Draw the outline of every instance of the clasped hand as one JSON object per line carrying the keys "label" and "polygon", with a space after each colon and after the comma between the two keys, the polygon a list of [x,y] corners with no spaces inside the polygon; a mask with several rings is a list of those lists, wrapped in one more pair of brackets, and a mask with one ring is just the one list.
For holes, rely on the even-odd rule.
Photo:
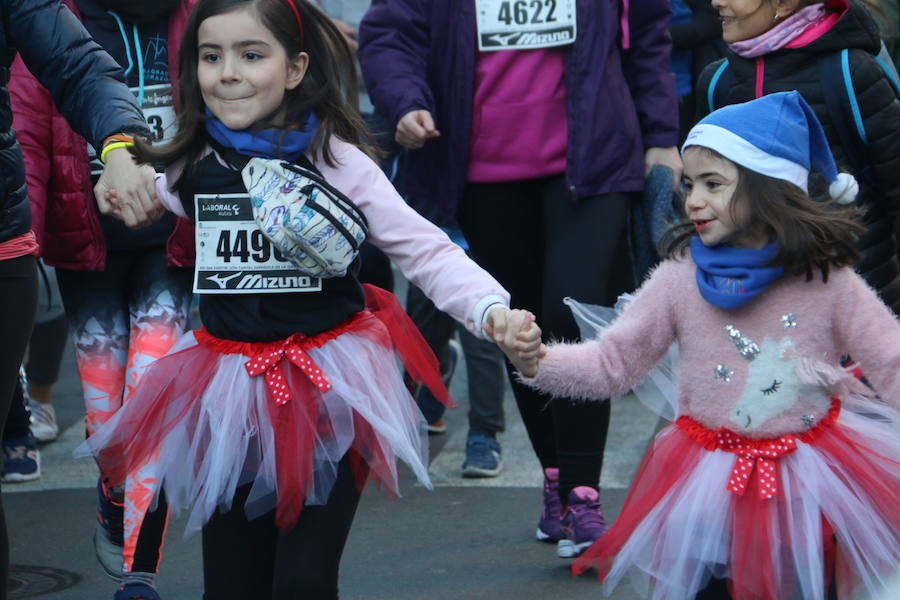
{"label": "clasped hand", "polygon": [[98,207],[102,214],[110,215],[121,220],[130,228],[139,228],[149,226],[167,211],[157,197],[155,187],[155,170],[148,165],[138,165],[126,148],[117,148],[108,151],[105,168],[94,188],[94,192]]}
{"label": "clasped hand", "polygon": [[528,311],[519,309],[511,310],[499,307],[490,312],[483,328],[486,333],[501,349],[515,367],[526,377],[533,377],[537,375],[539,364],[539,360],[545,356],[547,349],[541,339],[542,331],[536,323],[534,315]]}

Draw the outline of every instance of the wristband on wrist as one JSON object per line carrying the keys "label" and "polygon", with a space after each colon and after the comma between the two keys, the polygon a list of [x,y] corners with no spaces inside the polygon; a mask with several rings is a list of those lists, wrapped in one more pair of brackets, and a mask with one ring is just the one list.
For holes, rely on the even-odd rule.
{"label": "wristband on wrist", "polygon": [[134,141],[130,142],[118,141],[107,144],[104,146],[101,152],[100,158],[101,162],[105,164],[107,155],[109,151],[120,148],[126,148],[134,145]]}
{"label": "wristband on wrist", "polygon": [[103,140],[101,144],[101,148],[103,148],[107,145],[116,142],[124,142],[132,144],[134,143],[134,137],[126,134],[115,134],[109,136]]}

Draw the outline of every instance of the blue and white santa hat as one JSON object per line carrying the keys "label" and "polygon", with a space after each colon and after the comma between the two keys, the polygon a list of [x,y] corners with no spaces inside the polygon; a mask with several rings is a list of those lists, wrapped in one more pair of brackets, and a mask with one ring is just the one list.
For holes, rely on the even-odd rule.
{"label": "blue and white santa hat", "polygon": [[818,170],[829,183],[829,195],[840,204],[848,204],[854,201],[858,191],[858,184],[852,175],[838,172],[821,125],[812,109],[797,91],[775,93],[744,103],[726,106],[709,114],[690,131],[681,151],[691,146],[702,146],[714,150],[726,158],[749,169],[771,177],[788,181],[807,191],[810,168]]}

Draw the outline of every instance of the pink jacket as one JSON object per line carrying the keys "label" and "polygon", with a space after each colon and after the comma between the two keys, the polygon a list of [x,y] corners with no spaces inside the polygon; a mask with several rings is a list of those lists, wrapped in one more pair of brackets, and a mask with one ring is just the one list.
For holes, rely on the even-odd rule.
{"label": "pink jacket", "polygon": [[[489,310],[496,305],[509,306],[509,294],[497,281],[466,256],[465,252],[443,232],[409,207],[375,163],[355,146],[332,137],[330,148],[338,166],[332,167],[316,156],[307,156],[329,183],[348,197],[366,216],[369,228],[368,241],[383,251],[400,269],[405,277],[421,289],[439,309],[456,319],[477,335],[483,335],[481,326]],[[169,210],[182,217],[186,217],[179,195],[169,190],[169,181],[176,182],[183,168],[183,163],[177,163],[157,178],[157,195]]]}
{"label": "pink jacket", "polygon": [[[770,438],[811,429],[826,413],[832,397],[840,397],[851,391],[865,391],[860,384],[838,366],[843,354],[853,355],[882,399],[900,409],[900,324],[860,277],[848,268],[832,271],[827,284],[819,277],[807,283],[803,277],[785,277],[738,310],[723,310],[706,302],[698,291],[693,260],[666,261],[657,269],[619,319],[599,339],[578,344],[554,344],[540,364],[537,377],[523,381],[555,396],[598,399],[625,394],[655,365],[674,341],[679,347],[678,390],[679,414],[690,416],[713,431],[723,427],[752,438]],[[752,361],[744,357],[725,327],[730,326],[746,339],[745,354],[753,355],[751,343],[759,348]]]}
{"label": "pink jacket", "polygon": [[[72,270],[104,270],[107,250],[96,209],[86,151],[87,143],[71,129],[53,104],[51,97],[17,57],[12,65],[9,86],[14,116],[13,126],[23,151],[26,169],[26,178],[32,210],[32,226],[41,247],[41,253],[48,264]],[[194,257],[193,228],[189,221],[179,219],[167,243],[168,261],[171,266],[192,266]],[[173,81],[177,80],[178,47],[186,20],[196,0],[183,0],[169,19],[169,71]],[[80,17],[73,0],[63,0],[70,10]]]}

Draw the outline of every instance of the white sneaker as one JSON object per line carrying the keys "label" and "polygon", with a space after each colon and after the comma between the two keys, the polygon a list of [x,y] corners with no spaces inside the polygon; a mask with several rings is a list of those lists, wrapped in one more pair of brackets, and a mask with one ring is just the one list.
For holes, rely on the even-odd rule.
{"label": "white sneaker", "polygon": [[28,407],[31,414],[30,421],[30,427],[33,435],[38,442],[49,442],[55,440],[59,433],[59,428],[56,420],[54,407],[50,404],[46,404],[28,399]]}

